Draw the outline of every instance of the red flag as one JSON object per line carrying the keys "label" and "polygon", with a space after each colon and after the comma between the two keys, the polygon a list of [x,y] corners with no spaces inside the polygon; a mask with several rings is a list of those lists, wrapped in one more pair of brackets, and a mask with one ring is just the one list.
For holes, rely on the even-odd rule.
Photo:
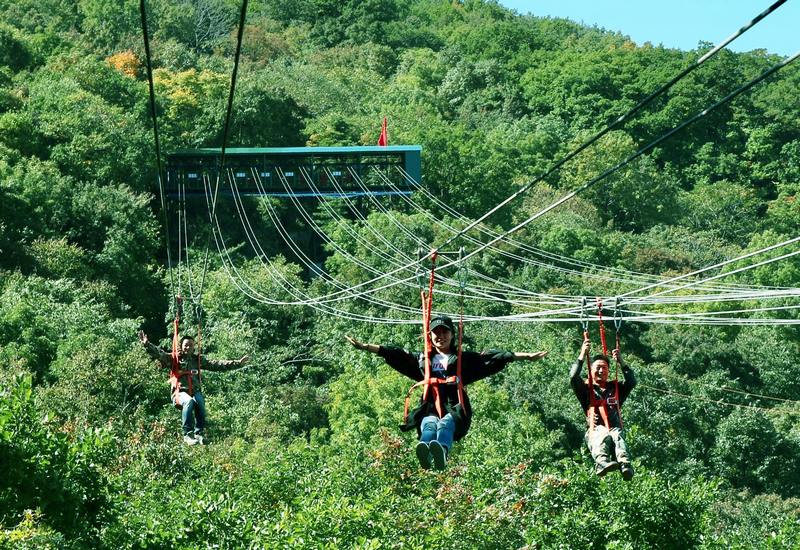
{"label": "red flag", "polygon": [[378,146],[388,146],[387,118],[385,116],[383,119],[382,128],[378,142]]}

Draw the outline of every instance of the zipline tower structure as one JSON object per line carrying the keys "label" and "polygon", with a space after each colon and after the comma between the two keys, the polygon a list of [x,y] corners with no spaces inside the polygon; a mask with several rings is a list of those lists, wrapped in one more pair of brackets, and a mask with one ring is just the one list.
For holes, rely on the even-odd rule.
{"label": "zipline tower structure", "polygon": [[[268,148],[230,148],[226,150],[225,169],[231,171],[240,194],[289,197],[286,187],[288,183],[292,195],[299,197],[334,197],[343,195],[358,196],[366,194],[362,187],[356,185],[356,178],[366,182],[371,194],[385,196],[412,193],[409,178],[416,182],[421,182],[421,145],[400,145],[394,146],[308,147]],[[220,149],[180,150],[167,155],[166,172],[166,192],[172,198],[177,197],[181,183],[186,196],[205,194],[203,177],[215,181],[219,170]],[[391,185],[370,176],[375,169],[380,170],[384,176],[390,178]],[[230,194],[230,189],[221,182],[219,190],[220,195]],[[317,191],[311,191],[307,178],[311,179]],[[331,179],[337,181],[335,188]]]}
{"label": "zipline tower structure", "polygon": [[[228,148],[225,153],[224,174],[220,174],[221,149],[180,150],[167,155],[165,194],[176,208],[186,216],[187,201],[205,211],[215,187],[220,210],[240,213],[241,197],[248,196],[257,199],[267,197],[295,204],[295,208],[286,211],[297,213],[297,208],[305,208],[298,201],[308,204],[308,208],[313,209],[315,200],[365,201],[402,195],[411,195],[421,182],[421,145],[397,145],[392,146],[253,148]],[[307,276],[314,276],[320,272],[327,254],[322,239],[303,222],[298,218],[272,219],[282,224],[279,232],[276,225],[266,233],[272,251],[292,256],[276,238],[282,231],[284,237],[302,245],[308,258],[317,267],[308,269]],[[176,243],[179,254],[182,246]]]}

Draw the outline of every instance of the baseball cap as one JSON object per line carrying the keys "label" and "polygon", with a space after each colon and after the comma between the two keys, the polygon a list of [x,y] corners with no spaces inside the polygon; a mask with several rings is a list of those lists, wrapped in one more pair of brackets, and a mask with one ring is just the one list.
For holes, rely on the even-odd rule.
{"label": "baseball cap", "polygon": [[444,327],[454,333],[455,331],[454,325],[452,319],[449,317],[444,315],[440,315],[435,317],[430,321],[429,330],[432,331],[439,327]]}

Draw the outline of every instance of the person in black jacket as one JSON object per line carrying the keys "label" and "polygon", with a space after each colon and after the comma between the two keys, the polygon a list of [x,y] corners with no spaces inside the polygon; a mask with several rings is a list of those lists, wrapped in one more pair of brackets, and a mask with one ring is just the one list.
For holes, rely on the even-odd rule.
{"label": "person in black jacket", "polygon": [[[445,315],[432,318],[429,328],[433,349],[430,356],[431,377],[434,381],[423,395],[418,406],[409,414],[405,424],[401,425],[401,430],[406,431],[416,428],[420,439],[415,448],[421,468],[443,470],[452,444],[465,436],[471,424],[472,410],[465,391],[459,399],[459,388],[457,378],[457,344],[454,340],[455,329],[452,320]],[[526,360],[535,361],[544,357],[548,352],[524,353],[491,350],[483,353],[462,351],[461,383],[466,385],[497,373],[513,360]],[[356,348],[374,353],[382,357],[388,365],[402,374],[421,383],[425,377],[425,354],[421,352],[410,352],[403,349],[363,343],[347,335],[347,340]]]}
{"label": "person in black jacket", "polygon": [[609,358],[605,355],[599,354],[592,357],[590,367],[592,382],[593,399],[591,398],[588,380],[584,380],[581,375],[582,364],[589,351],[589,342],[585,341],[576,361],[570,371],[570,381],[572,388],[586,415],[588,427],[585,436],[586,443],[595,462],[595,472],[601,477],[613,470],[619,468],[623,478],[627,481],[633,477],[634,471],[630,463],[630,456],[623,435],[620,408],[636,384],[634,372],[623,360],[618,349],[613,350],[612,355],[623,371],[624,379],[622,383],[608,382],[609,370]]}

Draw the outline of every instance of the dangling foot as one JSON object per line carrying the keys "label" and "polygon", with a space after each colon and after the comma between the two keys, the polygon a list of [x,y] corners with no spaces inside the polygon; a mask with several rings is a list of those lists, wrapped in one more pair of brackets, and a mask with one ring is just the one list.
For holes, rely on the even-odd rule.
{"label": "dangling foot", "polygon": [[196,433],[194,437],[198,444],[202,445],[206,445],[208,443],[207,442],[202,434]]}
{"label": "dangling foot", "polygon": [[596,473],[599,477],[603,477],[608,473],[620,467],[619,463],[611,461],[613,462],[601,462],[596,464]]}
{"label": "dangling foot", "polygon": [[423,469],[428,470],[431,468],[431,455],[428,443],[423,441],[419,441],[416,446],[415,451],[420,465]]}
{"label": "dangling foot", "polygon": [[443,446],[437,441],[432,441],[429,446],[431,455],[433,459],[434,468],[440,471],[444,470],[446,466],[447,454],[447,448]]}
{"label": "dangling foot", "polygon": [[620,463],[620,467],[622,478],[626,481],[630,481],[634,476],[634,470],[629,462]]}
{"label": "dangling foot", "polygon": [[187,445],[192,446],[198,444],[197,438],[196,440],[191,434],[187,434],[183,436],[183,440]]}

